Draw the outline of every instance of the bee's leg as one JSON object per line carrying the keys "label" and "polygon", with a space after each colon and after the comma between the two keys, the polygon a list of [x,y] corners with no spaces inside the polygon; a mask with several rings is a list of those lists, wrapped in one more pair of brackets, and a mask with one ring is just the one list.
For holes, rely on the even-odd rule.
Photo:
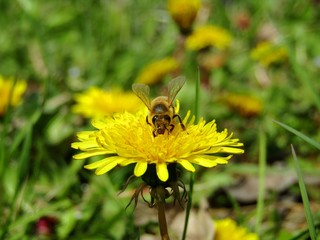
{"label": "bee's leg", "polygon": [[183,130],[186,130],[185,126],[182,122],[181,117],[177,114],[175,114],[172,119],[177,118],[178,118],[180,124]]}
{"label": "bee's leg", "polygon": [[146,117],[146,123],[151,126],[150,122],[148,120],[148,114]]}
{"label": "bee's leg", "polygon": [[157,130],[155,128],[153,131],[153,136],[156,137],[158,135],[156,134]]}
{"label": "bee's leg", "polygon": [[170,132],[170,134],[173,130],[175,126],[173,125],[175,124],[170,124],[170,130],[169,129],[168,134]]}

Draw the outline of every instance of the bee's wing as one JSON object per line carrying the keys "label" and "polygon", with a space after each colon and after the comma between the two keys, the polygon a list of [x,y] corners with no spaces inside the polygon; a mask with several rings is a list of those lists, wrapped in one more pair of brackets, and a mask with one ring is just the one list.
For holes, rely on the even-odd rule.
{"label": "bee's wing", "polygon": [[175,78],[170,81],[168,85],[168,100],[170,107],[176,96],[185,83],[186,80],[185,77],[180,76],[180,77]]}
{"label": "bee's wing", "polygon": [[148,108],[150,111],[150,104],[151,106],[150,97],[150,90],[149,86],[140,83],[136,83],[132,85],[132,89],[135,94],[139,97]]}

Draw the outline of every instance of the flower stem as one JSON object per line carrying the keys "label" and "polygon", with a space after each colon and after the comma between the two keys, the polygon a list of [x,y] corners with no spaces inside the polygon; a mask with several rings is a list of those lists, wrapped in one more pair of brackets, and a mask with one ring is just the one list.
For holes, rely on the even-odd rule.
{"label": "flower stem", "polygon": [[[189,219],[189,217],[192,205],[193,188],[194,184],[195,174],[191,172],[189,184],[188,200],[187,205],[186,214],[182,236],[182,240],[185,240],[187,235],[187,231]],[[200,90],[200,74],[196,82],[195,97],[195,116],[197,121],[199,121],[199,108]]]}
{"label": "flower stem", "polygon": [[156,196],[155,198],[158,210],[158,218],[160,230],[161,238],[163,240],[170,240],[170,238],[168,232],[166,219],[165,214],[165,195],[166,191],[163,186],[157,186],[156,189]]}

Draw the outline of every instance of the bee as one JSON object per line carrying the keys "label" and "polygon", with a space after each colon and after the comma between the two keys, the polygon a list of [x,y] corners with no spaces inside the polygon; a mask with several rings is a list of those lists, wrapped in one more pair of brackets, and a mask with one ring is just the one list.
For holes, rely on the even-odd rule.
{"label": "bee", "polygon": [[151,101],[150,98],[150,89],[148,85],[137,83],[132,85],[132,89],[134,93],[138,96],[147,107],[150,113],[146,117],[146,123],[154,127],[153,134],[154,138],[155,137],[160,134],[164,134],[167,131],[169,135],[173,130],[175,126],[173,123],[173,119],[177,118],[179,122],[182,129],[185,130],[185,127],[179,115],[175,113],[175,108],[174,110],[173,102],[176,96],[183,86],[185,82],[185,78],[179,77],[170,81],[168,85],[168,96],[159,96]]}

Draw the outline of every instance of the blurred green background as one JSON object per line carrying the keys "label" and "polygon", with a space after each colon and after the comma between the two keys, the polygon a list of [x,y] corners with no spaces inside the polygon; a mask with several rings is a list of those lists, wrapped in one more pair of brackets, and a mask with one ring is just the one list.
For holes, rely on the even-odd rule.
{"label": "blurred green background", "polygon": [[[91,129],[90,121],[71,112],[74,102],[73,95],[94,86],[107,90],[117,87],[129,92],[141,70],[149,63],[174,54],[181,36],[167,9],[166,1],[96,0],[45,1],[35,0],[1,0],[0,5],[0,76],[27,80],[28,86],[22,104],[1,117],[0,127],[1,133],[1,211],[2,239],[138,239],[139,235],[157,228],[154,222],[139,226],[134,223],[133,207],[125,208],[130,199],[131,193],[127,191],[120,195],[116,195],[132,172],[132,167],[120,168],[102,176],[96,176],[91,172],[82,168],[84,162],[71,160],[74,152],[70,146],[79,131]],[[233,37],[231,45],[225,52],[213,51],[213,56],[223,56],[223,62],[209,71],[208,82],[201,85],[199,115],[208,120],[216,119],[219,130],[226,128],[245,144],[245,155],[233,158],[227,166],[210,169],[198,169],[195,184],[195,208],[203,198],[208,200],[213,217],[217,217],[215,209],[227,209],[225,215],[230,215],[254,232],[257,197],[243,198],[248,192],[258,192],[259,154],[264,147],[267,157],[265,210],[260,231],[261,239],[288,239],[307,229],[304,211],[298,211],[302,205],[289,145],[294,145],[304,172],[309,196],[315,219],[319,224],[319,150],[276,124],[272,120],[283,122],[319,143],[320,109],[320,44],[320,2],[315,0],[279,1],[228,1],[204,0],[194,26],[206,23],[218,26],[229,32]],[[188,109],[195,110],[195,85],[199,75],[199,52],[186,50],[180,74],[186,76],[187,82],[179,95],[182,117]],[[253,49],[263,40],[279,44],[287,49],[287,58],[282,62],[264,66],[250,56]],[[257,100],[262,107],[248,115],[240,111],[250,105]],[[39,234],[39,226],[43,222],[48,225],[51,232],[47,234]],[[155,85],[152,89],[160,89],[171,78],[168,74],[162,82]],[[259,132],[266,136],[265,146],[259,146]],[[232,192],[232,186],[239,186],[243,195]],[[228,103],[233,95],[245,97]],[[293,179],[286,184],[274,187],[288,179]],[[249,180],[256,182],[255,186],[248,187]],[[188,173],[184,173],[182,178],[188,179]],[[138,183],[133,183],[129,189],[133,189]]]}

